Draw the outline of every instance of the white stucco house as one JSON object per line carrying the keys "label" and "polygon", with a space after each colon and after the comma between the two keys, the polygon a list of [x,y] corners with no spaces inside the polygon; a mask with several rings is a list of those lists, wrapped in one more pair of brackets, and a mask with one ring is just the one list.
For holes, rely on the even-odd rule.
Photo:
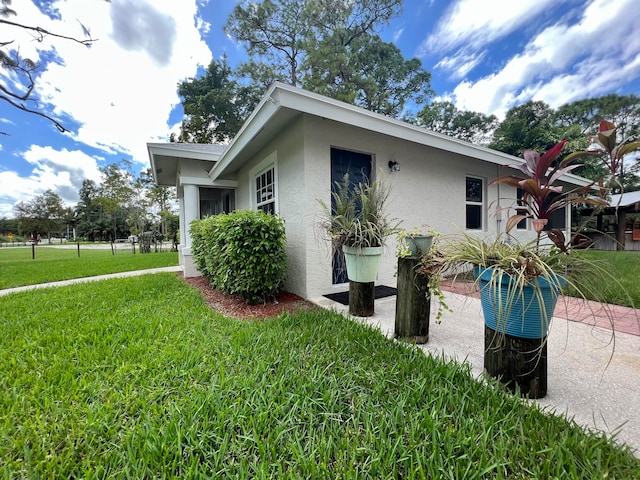
{"label": "white stucco house", "polygon": [[[286,221],[288,276],[284,289],[308,299],[346,289],[333,274],[330,245],[316,226],[321,210],[318,198],[330,203],[332,182],[341,179],[346,170],[356,176],[363,173],[375,179],[382,179],[390,188],[389,215],[402,221],[402,227],[409,230],[426,224],[446,235],[466,231],[488,236],[504,230],[505,217],[491,215],[499,202],[504,206],[516,203],[517,192],[509,187],[487,184],[494,178],[505,173],[503,166],[517,162],[514,157],[424,129],[329,98],[277,82],[268,91],[230,145],[175,144],[148,143],[147,147],[155,182],[159,185],[177,186],[180,209],[180,260],[185,276],[198,276],[191,255],[190,221],[204,216],[239,209],[260,209],[278,214]],[[379,271],[378,284],[395,286],[395,243],[394,239],[387,248]],[[518,234],[533,237],[529,224],[518,225]],[[572,184],[587,185],[586,180],[570,175],[565,179]],[[555,226],[571,226],[567,211]]]}

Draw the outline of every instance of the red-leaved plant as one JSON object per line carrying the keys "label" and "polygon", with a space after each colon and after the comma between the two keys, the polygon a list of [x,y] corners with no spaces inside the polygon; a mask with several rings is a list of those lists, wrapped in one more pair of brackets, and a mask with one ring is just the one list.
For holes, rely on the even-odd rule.
{"label": "red-leaved plant", "polygon": [[[609,171],[610,178],[609,185],[617,187],[623,193],[623,157],[629,153],[640,151],[640,141],[634,141],[630,138],[624,139],[619,143],[617,143],[617,127],[611,122],[606,120],[602,120],[599,125],[598,132],[596,136],[589,138],[591,144],[588,151],[582,153],[601,156],[604,163]],[[620,177],[619,181],[617,178],[618,174]]]}
{"label": "red-leaved plant", "polygon": [[506,166],[521,171],[523,175],[506,174],[495,179],[490,183],[508,185],[522,190],[523,194],[515,208],[516,213],[508,218],[506,225],[506,232],[510,231],[520,222],[525,219],[531,219],[532,225],[538,236],[538,242],[543,231],[553,243],[563,251],[567,251],[565,236],[561,230],[554,229],[545,232],[545,227],[548,223],[550,216],[555,212],[575,204],[580,204],[594,206],[606,206],[605,200],[591,194],[594,183],[565,190],[562,185],[557,185],[559,178],[581,165],[573,163],[581,156],[593,154],[589,152],[575,152],[558,161],[557,160],[566,142],[565,139],[542,155],[535,151],[529,150],[524,152],[524,163],[513,164]]}

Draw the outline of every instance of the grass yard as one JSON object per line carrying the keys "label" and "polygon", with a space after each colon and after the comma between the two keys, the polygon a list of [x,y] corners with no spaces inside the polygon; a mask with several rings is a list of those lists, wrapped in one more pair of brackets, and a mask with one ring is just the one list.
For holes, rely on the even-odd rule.
{"label": "grass yard", "polygon": [[35,259],[32,259],[32,252],[31,247],[8,248],[0,248],[0,289],[106,274],[161,267],[178,265],[178,252],[169,252],[142,254],[138,252],[134,255],[130,245],[120,244],[113,256],[111,249],[98,249],[80,245],[80,258],[76,248],[62,248],[47,246],[35,246]]}
{"label": "grass yard", "polygon": [[634,251],[607,251],[586,250],[578,252],[588,259],[596,262],[602,270],[606,271],[614,279],[619,283],[616,283],[606,276],[594,277],[591,290],[598,297],[592,299],[609,303],[637,308],[640,307],[640,283],[639,279],[640,269],[640,252]]}
{"label": "grass yard", "polygon": [[640,478],[640,461],[599,434],[587,434],[572,421],[548,415],[497,388],[473,380],[467,367],[425,356],[420,350],[388,340],[378,331],[319,308],[260,321],[230,320],[209,310],[200,293],[172,274],[158,274],[7,295],[0,302],[0,477],[5,478],[354,478],[511,478]]}

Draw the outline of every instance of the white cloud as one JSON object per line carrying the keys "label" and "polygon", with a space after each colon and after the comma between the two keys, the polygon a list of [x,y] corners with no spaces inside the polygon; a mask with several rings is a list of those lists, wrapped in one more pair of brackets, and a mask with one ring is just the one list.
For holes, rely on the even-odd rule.
{"label": "white cloud", "polygon": [[[147,163],[146,142],[165,138],[168,131],[167,121],[172,108],[180,101],[176,91],[178,82],[196,74],[198,65],[207,65],[213,56],[200,35],[196,23],[203,27],[203,22],[197,18],[196,0],[188,1],[161,0],[150,2],[139,0],[114,0],[110,2],[75,0],[59,0],[52,4],[60,14],[60,19],[51,19],[37,10],[30,2],[16,6],[19,20],[71,36],[82,37],[79,19],[97,40],[90,49],[73,42],[55,40],[55,50],[64,64],[49,64],[38,80],[37,92],[46,103],[52,105],[56,116],[72,118],[82,126],[72,135],[76,141],[113,153],[130,154],[135,162]],[[42,43],[29,42],[22,37],[20,43],[22,53],[39,59],[39,53],[35,48],[48,48],[52,45],[50,37]]]}
{"label": "white cloud", "polygon": [[147,3],[139,0],[121,0],[113,3],[111,10],[112,29],[112,37],[116,43],[126,51],[144,50],[159,66],[166,66],[169,62],[173,53],[173,46],[176,35],[176,23],[171,16],[157,10]]}
{"label": "white cloud", "polygon": [[43,147],[34,145],[20,156],[31,165],[31,173],[27,176],[20,176],[17,172],[8,170],[0,172],[0,183],[3,187],[0,197],[0,216],[11,216],[13,205],[20,201],[29,201],[47,190],[51,189],[61,197],[67,206],[74,206],[78,201],[78,194],[84,179],[89,179],[99,183],[101,179],[98,162],[104,159],[97,157],[92,157],[79,150],[70,151],[66,149],[57,150],[49,146]]}
{"label": "white cloud", "polygon": [[535,17],[552,5],[557,5],[559,0],[494,0],[490,2],[474,0],[459,0],[452,3],[446,13],[439,21],[434,31],[422,42],[417,51],[417,56],[422,57],[430,53],[458,51],[454,56],[470,56],[469,50],[479,51],[482,47],[510,33],[523,27],[530,19]]}
{"label": "white cloud", "polygon": [[403,32],[404,32],[404,28],[400,28],[394,32],[393,35],[393,42],[396,43],[397,43],[402,36]]}
{"label": "white cloud", "polygon": [[501,116],[511,107],[529,100],[542,100],[554,108],[568,102],[582,98],[595,97],[608,93],[640,76],[640,37],[637,33],[640,29],[640,16],[628,14],[637,8],[635,0],[595,0],[588,5],[578,23],[568,24],[559,23],[543,30],[529,42],[521,53],[509,59],[501,70],[476,81],[463,81],[453,90],[457,107]]}
{"label": "white cloud", "polygon": [[435,66],[435,68],[440,68],[444,70],[452,72],[452,79],[459,79],[463,78],[480,63],[485,56],[485,53],[462,53],[460,52],[453,56],[448,56],[441,59]]}

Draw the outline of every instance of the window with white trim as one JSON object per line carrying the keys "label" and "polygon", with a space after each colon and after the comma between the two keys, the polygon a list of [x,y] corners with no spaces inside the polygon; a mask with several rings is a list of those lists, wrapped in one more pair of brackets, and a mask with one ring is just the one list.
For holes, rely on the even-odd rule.
{"label": "window with white trim", "polygon": [[264,212],[274,214],[275,212],[275,197],[276,193],[275,182],[275,167],[272,167],[260,174],[255,179],[255,201],[256,209],[264,211]]}
{"label": "window with white trim", "polygon": [[251,185],[251,192],[252,198],[251,202],[252,206],[255,210],[261,210],[267,213],[275,214],[278,212],[277,185],[277,153],[273,152],[249,172]]}
{"label": "window with white trim", "polygon": [[484,182],[482,178],[467,176],[466,179],[466,201],[466,229],[471,230],[482,230],[484,223]]}
{"label": "window with white trim", "polygon": [[[520,188],[517,188],[517,206],[522,207],[525,205],[524,198],[524,190]],[[516,229],[519,230],[527,230],[527,220],[523,219],[517,224]],[[521,215],[526,215],[528,210],[526,208],[516,208],[516,214]]]}

